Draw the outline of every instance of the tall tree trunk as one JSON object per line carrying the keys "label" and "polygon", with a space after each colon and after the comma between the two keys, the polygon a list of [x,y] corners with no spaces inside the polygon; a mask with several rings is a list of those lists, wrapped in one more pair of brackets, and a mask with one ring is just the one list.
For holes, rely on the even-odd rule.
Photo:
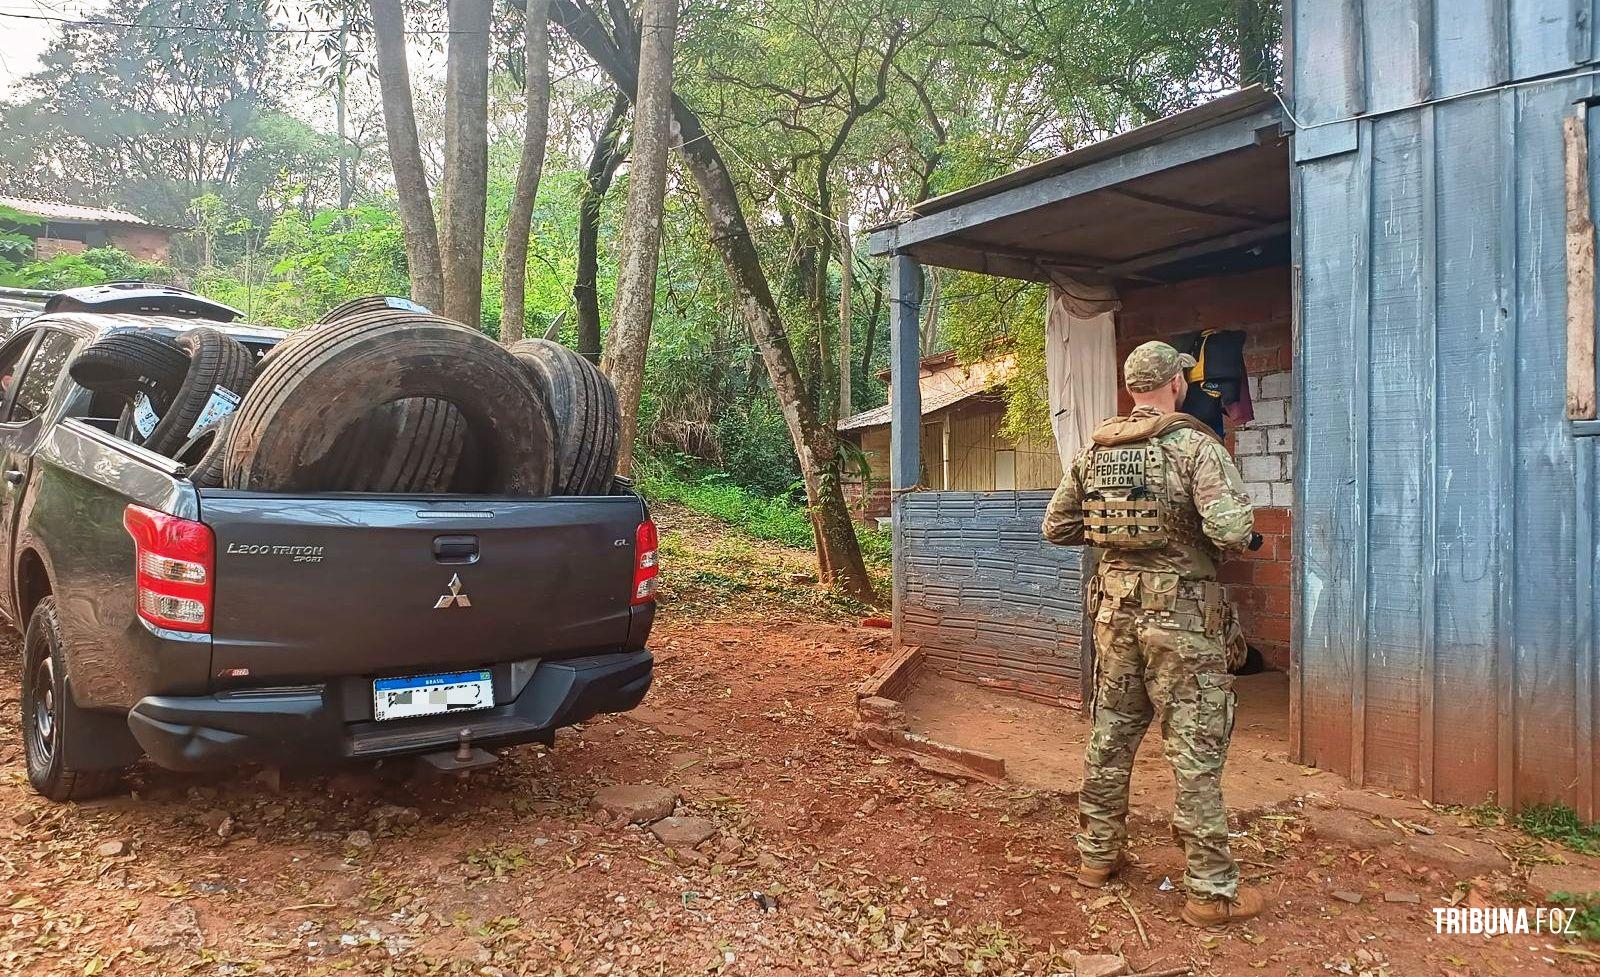
{"label": "tall tree trunk", "polygon": [[[785,326],[772,295],[726,163],[695,113],[675,96],[672,109],[678,125],[679,150],[700,193],[701,206],[728,273],[737,308],[761,354],[788,427],[815,520],[819,567],[826,568],[834,587],[861,600],[875,599],[843,495],[839,475],[837,434],[804,409],[803,386]],[[570,0],[553,0],[553,16],[625,92],[634,89],[639,66],[626,46],[618,46],[592,11]]]}
{"label": "tall tree trunk", "polygon": [[843,418],[853,414],[852,366],[852,331],[853,325],[852,302],[853,272],[853,246],[850,234],[848,207],[842,213],[839,227],[840,241],[840,278],[838,360],[839,378],[838,417]]}
{"label": "tall tree trunk", "polygon": [[487,183],[488,139],[487,134],[489,30],[493,5],[485,0],[449,0],[445,116],[445,169],[441,235],[444,292],[442,314],[477,329],[481,326],[483,253]]}
{"label": "tall tree trunk", "polygon": [[646,356],[654,309],[672,117],[672,68],[676,37],[678,0],[645,0],[642,14],[632,160],[630,167],[627,215],[622,237],[616,308],[601,367],[615,386],[622,415],[617,466],[620,474],[631,474]]}
{"label": "tall tree trunk", "polygon": [[508,346],[523,338],[526,315],[525,293],[526,267],[532,216],[544,164],[549,124],[550,86],[548,0],[528,0],[525,15],[526,98],[525,133],[514,196],[510,205],[503,257],[503,298],[500,323],[501,341]]}
{"label": "tall tree trunk", "polygon": [[872,377],[871,366],[877,323],[882,310],[883,296],[883,290],[881,284],[875,283],[872,308],[867,321],[867,328],[861,358],[861,373],[864,384]]}
{"label": "tall tree trunk", "polygon": [[578,234],[576,275],[573,296],[577,312],[577,352],[598,365],[601,353],[601,326],[597,293],[599,232],[602,205],[618,168],[627,154],[621,144],[623,125],[630,102],[625,93],[619,91],[591,154],[581,198]]}
{"label": "tall tree trunk", "polygon": [[388,147],[395,179],[400,216],[405,240],[412,299],[436,311],[443,306],[443,280],[439,238],[422,159],[414,112],[406,50],[404,15],[400,0],[368,0],[374,27],[377,69]]}
{"label": "tall tree trunk", "polygon": [[1239,85],[1245,86],[1260,82],[1270,82],[1269,72],[1270,56],[1265,12],[1262,8],[1264,0],[1236,0],[1237,51],[1239,62]]}
{"label": "tall tree trunk", "polygon": [[348,56],[349,8],[344,8],[338,38],[338,59],[336,73],[335,111],[338,148],[338,173],[340,210],[348,210],[353,200],[353,183],[350,163],[348,127],[348,86],[349,60]]}

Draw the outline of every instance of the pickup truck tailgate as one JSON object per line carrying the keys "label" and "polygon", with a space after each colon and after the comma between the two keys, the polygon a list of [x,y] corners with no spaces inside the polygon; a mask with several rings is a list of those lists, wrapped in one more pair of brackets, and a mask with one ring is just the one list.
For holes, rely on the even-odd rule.
{"label": "pickup truck tailgate", "polygon": [[414,498],[357,495],[300,497],[208,490],[201,492],[201,517],[217,536],[212,675],[250,683],[313,681],[333,676],[423,674],[529,659],[568,657],[622,649],[629,637],[636,533],[645,511],[634,495],[530,500]]}

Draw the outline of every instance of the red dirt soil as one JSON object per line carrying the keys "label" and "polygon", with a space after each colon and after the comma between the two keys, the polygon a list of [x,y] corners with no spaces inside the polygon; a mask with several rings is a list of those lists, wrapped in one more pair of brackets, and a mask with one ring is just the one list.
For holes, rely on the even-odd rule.
{"label": "red dirt soil", "polygon": [[[1156,887],[1182,867],[1163,820],[1134,818],[1136,864],[1123,885],[1095,893],[1073,883],[1075,812],[1068,794],[943,780],[906,763],[877,757],[850,738],[854,687],[889,655],[889,634],[849,624],[748,615],[720,621],[671,621],[657,631],[658,683],[640,710],[562,733],[553,752],[523,747],[467,781],[414,782],[408,766],[274,777],[274,771],[188,776],[143,768],[131,780],[137,795],[78,805],[51,805],[28,791],[17,728],[16,641],[0,650],[0,858],[0,971],[82,974],[841,974],[1067,973],[1066,950],[1123,952],[1140,971],[1193,965],[1197,974],[1507,975],[1599,971],[1553,937],[1472,938],[1434,935],[1431,908],[1451,900],[1456,880],[1394,857],[1368,855],[1309,837],[1294,810],[1237,812],[1238,852],[1277,904],[1263,921],[1213,934],[1177,922],[1181,893]],[[598,786],[645,782],[678,788],[684,813],[712,818],[721,833],[697,850],[673,852],[643,828],[605,826],[587,807]],[[1417,905],[1385,903],[1384,892],[1416,893]],[[1359,906],[1331,898],[1337,889],[1362,894]]]}

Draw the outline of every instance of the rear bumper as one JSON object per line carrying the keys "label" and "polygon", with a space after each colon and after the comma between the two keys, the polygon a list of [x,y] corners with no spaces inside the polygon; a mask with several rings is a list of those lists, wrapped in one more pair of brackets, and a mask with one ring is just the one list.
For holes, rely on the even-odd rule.
{"label": "rear bumper", "polygon": [[352,759],[395,757],[455,747],[460,730],[469,730],[474,745],[491,748],[553,739],[555,730],[601,714],[627,711],[640,703],[653,680],[653,655],[640,651],[538,663],[514,699],[487,710],[381,723],[369,719],[347,722],[345,696],[327,686],[238,692],[197,697],[149,696],[140,700],[128,715],[129,727],[143,749],[157,765],[174,770],[198,770],[254,762],[306,765]]}

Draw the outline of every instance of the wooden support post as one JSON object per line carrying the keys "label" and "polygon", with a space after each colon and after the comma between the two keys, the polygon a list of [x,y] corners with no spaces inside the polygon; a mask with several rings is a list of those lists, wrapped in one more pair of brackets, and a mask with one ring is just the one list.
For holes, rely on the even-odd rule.
{"label": "wooden support post", "polygon": [[904,601],[906,590],[905,549],[902,538],[902,496],[919,484],[921,476],[920,443],[921,437],[920,356],[920,311],[923,289],[923,269],[912,257],[896,252],[890,259],[890,384],[891,420],[890,476],[893,553],[892,561],[893,579],[892,612],[894,642],[898,646],[902,644]]}
{"label": "wooden support post", "polygon": [[1589,188],[1588,145],[1584,107],[1580,106],[1577,114],[1567,117],[1563,123],[1566,158],[1566,212],[1567,328],[1567,383],[1566,416],[1569,420],[1592,420],[1596,418],[1596,372],[1595,233]]}
{"label": "wooden support post", "polygon": [[919,381],[920,365],[920,312],[923,288],[923,270],[915,260],[903,254],[895,254],[890,261],[891,329],[891,374],[890,381],[891,419],[891,490],[898,494],[914,487],[920,482],[920,442],[921,410]]}

